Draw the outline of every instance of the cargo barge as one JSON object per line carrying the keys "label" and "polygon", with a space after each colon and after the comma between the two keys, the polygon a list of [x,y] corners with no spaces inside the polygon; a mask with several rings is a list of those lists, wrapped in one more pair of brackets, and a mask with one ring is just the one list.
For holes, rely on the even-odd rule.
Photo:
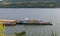
{"label": "cargo barge", "polygon": [[54,25],[50,22],[28,22],[24,21],[26,22],[22,21],[24,22],[21,21],[16,23],[18,25]]}
{"label": "cargo barge", "polygon": [[30,20],[26,18],[25,19],[24,21],[19,21],[15,24],[22,25],[52,25],[52,23],[50,22],[45,22],[40,20],[40,21],[33,19],[35,20]]}
{"label": "cargo barge", "polygon": [[0,20],[1,23],[5,26],[15,26],[16,24],[16,20]]}
{"label": "cargo barge", "polygon": [[0,20],[1,23],[5,26],[10,26],[21,25],[54,25],[50,22],[44,22],[40,20],[41,21],[35,20],[28,20],[26,17],[25,19],[27,20],[20,21],[22,20],[17,21],[19,20]]}
{"label": "cargo barge", "polygon": [[52,23],[18,23],[18,25],[52,25]]}

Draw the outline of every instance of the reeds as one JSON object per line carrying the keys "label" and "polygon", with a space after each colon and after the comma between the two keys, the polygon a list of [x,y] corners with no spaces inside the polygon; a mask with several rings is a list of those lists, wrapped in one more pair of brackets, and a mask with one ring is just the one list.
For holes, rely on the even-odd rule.
{"label": "reeds", "polygon": [[15,35],[18,36],[26,36],[26,32],[24,31],[22,32],[16,32]]}
{"label": "reeds", "polygon": [[[15,35],[18,36],[27,36],[25,31],[21,31],[23,32],[15,32]],[[57,36],[56,32],[52,31],[49,33],[51,33],[50,36]]]}
{"label": "reeds", "polygon": [[51,31],[51,36],[58,36],[56,33],[56,32]]}

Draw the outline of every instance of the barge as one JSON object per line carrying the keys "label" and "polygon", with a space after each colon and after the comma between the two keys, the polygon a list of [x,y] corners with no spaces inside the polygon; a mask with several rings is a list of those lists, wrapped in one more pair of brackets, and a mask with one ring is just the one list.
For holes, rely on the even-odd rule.
{"label": "barge", "polygon": [[21,22],[20,20],[20,22],[16,24],[21,25],[52,25],[52,23],[50,22]]}
{"label": "barge", "polygon": [[40,20],[40,21],[33,19],[35,20],[30,20],[26,18],[25,19],[24,21],[18,21],[17,24],[20,25],[52,25],[52,23],[50,22],[45,22]]}
{"label": "barge", "polygon": [[5,26],[15,26],[16,24],[16,20],[0,20],[1,23]]}
{"label": "barge", "polygon": [[52,23],[18,23],[18,25],[52,25]]}
{"label": "barge", "polygon": [[19,20],[0,20],[1,23],[5,26],[10,26],[21,25],[54,25],[50,22],[46,22],[39,20],[41,21],[35,20],[28,20],[26,17],[25,19],[27,20],[20,21],[22,20],[17,21]]}

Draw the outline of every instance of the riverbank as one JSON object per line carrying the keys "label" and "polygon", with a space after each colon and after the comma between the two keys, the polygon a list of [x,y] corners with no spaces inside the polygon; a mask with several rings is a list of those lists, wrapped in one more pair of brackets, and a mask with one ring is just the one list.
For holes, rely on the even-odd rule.
{"label": "riverbank", "polygon": [[56,8],[56,3],[41,3],[37,2],[39,3],[14,3],[6,4],[4,5],[5,4],[0,4],[0,8]]}

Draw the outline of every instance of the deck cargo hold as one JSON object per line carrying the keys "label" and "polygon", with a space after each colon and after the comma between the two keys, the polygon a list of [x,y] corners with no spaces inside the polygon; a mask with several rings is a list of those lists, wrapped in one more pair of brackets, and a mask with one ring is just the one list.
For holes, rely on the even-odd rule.
{"label": "deck cargo hold", "polygon": [[23,18],[26,20],[21,21],[21,20],[17,22],[17,24],[22,25],[52,25],[52,23],[50,22],[46,22],[39,20],[33,19]]}

